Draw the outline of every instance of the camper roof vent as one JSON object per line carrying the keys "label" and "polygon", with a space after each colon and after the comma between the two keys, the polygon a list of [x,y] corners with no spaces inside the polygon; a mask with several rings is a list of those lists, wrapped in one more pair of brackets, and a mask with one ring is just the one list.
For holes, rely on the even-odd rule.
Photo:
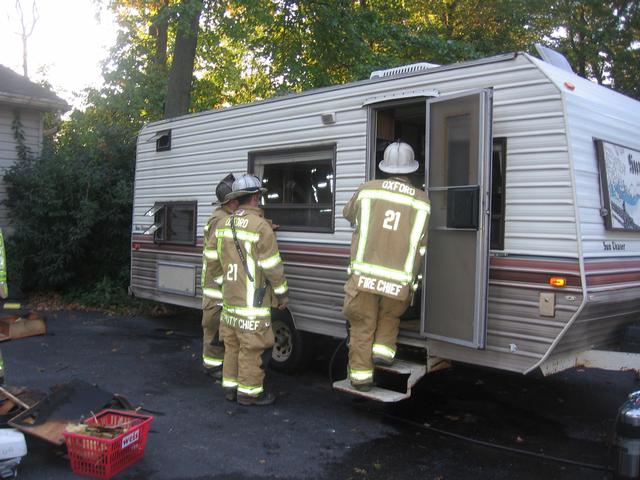
{"label": "camper roof vent", "polygon": [[439,67],[440,65],[431,63],[423,62],[416,63],[383,70],[372,71],[369,79],[386,77],[400,74],[416,72],[416,71],[425,70],[432,68]]}
{"label": "camper roof vent", "polygon": [[569,62],[564,55],[550,48],[544,46],[540,44],[536,43],[535,47],[542,60],[559,68],[569,72],[574,73],[572,68]]}

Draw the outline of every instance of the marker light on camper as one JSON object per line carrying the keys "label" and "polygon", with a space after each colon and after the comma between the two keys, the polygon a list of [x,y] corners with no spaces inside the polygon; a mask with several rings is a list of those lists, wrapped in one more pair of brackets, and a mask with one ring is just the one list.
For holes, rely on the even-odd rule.
{"label": "marker light on camper", "polygon": [[574,91],[576,87],[575,86],[574,84],[568,81],[565,81],[564,84],[565,88],[569,90],[570,91]]}
{"label": "marker light on camper", "polygon": [[566,278],[562,277],[551,277],[549,280],[549,284],[555,287],[564,287],[566,284]]}
{"label": "marker light on camper", "polygon": [[133,243],[132,246],[133,250],[137,251],[140,250],[141,246],[139,243]]}

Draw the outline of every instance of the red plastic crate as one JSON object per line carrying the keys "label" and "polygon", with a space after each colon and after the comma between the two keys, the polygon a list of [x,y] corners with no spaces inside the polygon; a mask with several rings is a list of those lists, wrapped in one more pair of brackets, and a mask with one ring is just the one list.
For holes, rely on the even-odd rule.
{"label": "red plastic crate", "polygon": [[124,411],[108,409],[100,412],[94,417],[84,420],[88,424],[96,424],[109,426],[124,425],[128,427],[126,431],[112,439],[106,439],[68,432],[64,432],[64,435],[73,472],[80,475],[103,479],[109,479],[117,474],[143,457],[148,433],[153,417],[148,415],[143,415],[130,411]]}

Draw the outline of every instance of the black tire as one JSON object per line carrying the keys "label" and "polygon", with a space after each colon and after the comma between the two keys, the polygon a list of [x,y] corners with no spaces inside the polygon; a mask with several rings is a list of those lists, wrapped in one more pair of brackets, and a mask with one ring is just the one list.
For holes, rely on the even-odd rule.
{"label": "black tire", "polygon": [[310,334],[297,330],[295,326],[289,311],[272,310],[272,326],[275,338],[275,343],[273,348],[269,366],[275,370],[287,373],[292,373],[299,372],[307,368],[312,357],[313,353],[313,343]]}
{"label": "black tire", "polygon": [[636,324],[632,324],[627,326],[623,332],[622,343],[623,351],[634,353],[640,353],[640,325]]}

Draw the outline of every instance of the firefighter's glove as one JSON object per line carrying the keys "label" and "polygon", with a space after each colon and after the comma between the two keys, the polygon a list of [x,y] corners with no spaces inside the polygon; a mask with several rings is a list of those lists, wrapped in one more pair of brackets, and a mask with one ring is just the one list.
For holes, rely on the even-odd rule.
{"label": "firefighter's glove", "polygon": [[288,297],[278,297],[278,309],[281,310],[285,310],[289,302],[289,301]]}

